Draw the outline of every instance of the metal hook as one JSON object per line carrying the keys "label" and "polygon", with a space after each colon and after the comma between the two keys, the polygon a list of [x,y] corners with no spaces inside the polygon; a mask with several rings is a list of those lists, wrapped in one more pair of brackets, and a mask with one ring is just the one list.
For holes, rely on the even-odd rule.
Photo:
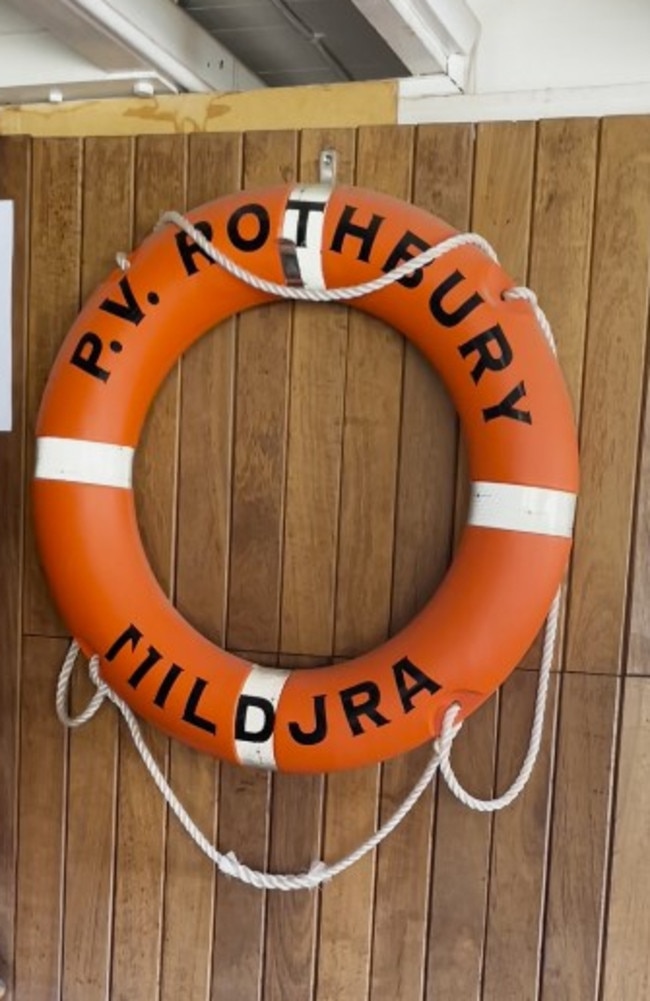
{"label": "metal hook", "polygon": [[335,149],[325,149],[321,151],[319,158],[319,173],[320,183],[324,185],[333,186],[336,182],[336,178],[338,159],[338,155]]}

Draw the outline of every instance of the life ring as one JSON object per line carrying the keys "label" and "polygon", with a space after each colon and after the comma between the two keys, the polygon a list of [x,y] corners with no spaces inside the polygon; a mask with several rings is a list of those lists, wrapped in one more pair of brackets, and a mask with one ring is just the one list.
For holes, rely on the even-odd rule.
{"label": "life ring", "polygon": [[[440,374],[458,410],[467,445],[472,488],[469,514],[454,561],[437,593],[410,624],[382,646],[346,663],[316,669],[288,671],[257,667],[207,642],[171,605],[152,574],[140,540],[131,485],[132,460],[147,411],[160,383],[180,355],[207,329],[238,312],[274,299],[222,271],[186,234],[169,225],[150,236],[131,256],[129,271],[115,271],[91,297],[64,342],[49,379],[37,423],[37,455],[33,494],[37,540],[42,562],[60,613],[85,652],[101,656],[101,676],[134,710],[167,733],[199,749],[232,762],[298,772],[327,772],[384,760],[432,739],[451,703],[459,703],[463,719],[489,697],[514,668],[538,632],[565,570],[570,550],[578,476],[577,442],[570,402],[559,367],[526,302],[503,300],[513,281],[477,247],[460,248],[388,287],[351,304],[387,322],[415,343]],[[289,239],[302,283],[328,289],[364,282],[454,235],[450,226],[410,204],[354,187],[284,186],[223,197],[188,214],[190,220],[235,262],[276,283],[287,280],[278,248]]]}

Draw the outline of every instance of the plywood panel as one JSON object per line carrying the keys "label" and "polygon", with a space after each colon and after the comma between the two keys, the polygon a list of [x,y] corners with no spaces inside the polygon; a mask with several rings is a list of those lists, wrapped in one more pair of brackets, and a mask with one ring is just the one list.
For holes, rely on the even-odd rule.
{"label": "plywood panel", "polygon": [[[642,413],[648,292],[649,119],[440,127],[232,134],[35,142],[30,199],[28,142],[0,140],[0,191],[14,191],[31,281],[19,246],[15,308],[17,400],[22,386],[28,399],[27,431],[0,438],[1,488],[9,509],[0,531],[0,746],[0,974],[16,986],[11,1001],[197,998],[201,1001],[309,1001],[476,998],[486,1001],[637,1001],[649,993],[645,941],[644,780],[647,728],[645,570],[648,417]],[[463,229],[470,225],[490,238],[517,280],[531,279],[557,330],[561,360],[580,419],[584,470],[580,521],[566,635],[537,769],[522,800],[494,820],[466,811],[442,788],[424,800],[383,848],[316,893],[266,896],[217,875],[164,808],[109,706],[81,732],[66,736],[53,713],[53,684],[65,647],[63,631],[38,572],[30,531],[26,533],[24,602],[21,621],[22,457],[31,465],[30,424],[53,356],[82,297],[166,208],[200,202],[232,189],[315,175],[317,154],[327,144],[340,150],[340,177],[412,199]],[[209,636],[265,664],[308,665],[361,650],[400,628],[429,596],[446,568],[465,495],[462,453],[457,460],[455,417],[433,373],[396,334],[342,308],[276,306],[224,325],[189,353],[156,402],[138,461],[138,511],[155,570],[182,612]],[[328,777],[268,776],[217,764],[146,730],[156,754],[206,833],[253,865],[302,870],[320,855],[332,861],[366,838],[400,800],[422,768],[425,749],[391,764]],[[452,754],[461,781],[481,796],[508,785],[525,749],[537,675],[538,648],[499,694],[467,723]],[[619,724],[619,670],[625,654],[631,671]],[[91,694],[79,671],[72,696],[76,708]],[[26,379],[22,379],[21,332],[30,327]]]}
{"label": "plywood panel", "polygon": [[0,131],[4,134],[52,136],[92,136],[205,132],[220,132],[321,127],[354,127],[361,122],[368,124],[394,124],[397,116],[397,81],[369,81],[361,83],[266,89],[230,93],[165,95],[142,99],[135,98],[66,102],[63,108],[49,104],[5,107],[0,112]]}
{"label": "plywood panel", "polygon": [[31,142],[25,139],[0,139],[0,199],[14,200],[15,228],[14,232],[12,370],[13,434],[0,434],[0,509],[3,513],[0,535],[0,580],[7,582],[0,601],[0,747],[0,919],[0,976],[7,986],[8,998],[12,997],[14,938],[14,917],[16,905],[16,859],[19,832],[17,825],[21,646],[21,596],[23,557],[22,544],[24,528],[24,460],[23,456],[27,317],[30,183],[31,161]]}

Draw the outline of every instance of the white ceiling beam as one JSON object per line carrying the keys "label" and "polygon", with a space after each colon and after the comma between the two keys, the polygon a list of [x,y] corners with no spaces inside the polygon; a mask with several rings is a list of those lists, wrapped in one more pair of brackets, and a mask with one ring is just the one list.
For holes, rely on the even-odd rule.
{"label": "white ceiling beam", "polygon": [[456,90],[464,88],[468,71],[469,59],[479,36],[480,23],[464,0],[351,0],[414,75],[444,73],[448,75]]}
{"label": "white ceiling beam", "polygon": [[197,24],[186,12],[168,0],[11,0],[12,4],[23,14],[49,30],[62,42],[85,59],[107,73],[120,73],[141,70],[152,70],[182,89],[191,92],[204,92],[254,89],[265,85],[211,35]]}

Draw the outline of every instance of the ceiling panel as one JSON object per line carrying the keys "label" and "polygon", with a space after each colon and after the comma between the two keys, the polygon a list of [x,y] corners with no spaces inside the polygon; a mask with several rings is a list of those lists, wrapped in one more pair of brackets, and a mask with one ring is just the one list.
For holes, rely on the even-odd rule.
{"label": "ceiling panel", "polygon": [[15,34],[26,34],[40,30],[40,27],[21,15],[17,9],[2,0],[0,0],[0,35]]}
{"label": "ceiling panel", "polygon": [[287,17],[272,4],[263,0],[249,0],[249,2],[234,4],[214,6],[203,6],[199,8],[188,7],[187,9],[203,27],[213,33],[231,30],[244,30],[258,33],[272,27],[288,27]]}
{"label": "ceiling panel", "polygon": [[287,23],[261,30],[232,30],[220,31],[216,36],[226,47],[229,51],[257,73],[281,69],[286,66],[297,69],[317,68],[325,64],[316,47],[304,38],[297,34]]}
{"label": "ceiling panel", "polygon": [[324,84],[340,82],[340,74],[330,66],[321,68],[312,68],[305,70],[286,70],[262,72],[258,74],[267,86],[274,87],[285,87],[315,84]]}
{"label": "ceiling panel", "polygon": [[240,60],[272,86],[332,82],[344,79],[375,79],[408,76],[408,70],[378,33],[349,0],[191,0],[181,0],[181,4],[193,18],[212,34]]}

